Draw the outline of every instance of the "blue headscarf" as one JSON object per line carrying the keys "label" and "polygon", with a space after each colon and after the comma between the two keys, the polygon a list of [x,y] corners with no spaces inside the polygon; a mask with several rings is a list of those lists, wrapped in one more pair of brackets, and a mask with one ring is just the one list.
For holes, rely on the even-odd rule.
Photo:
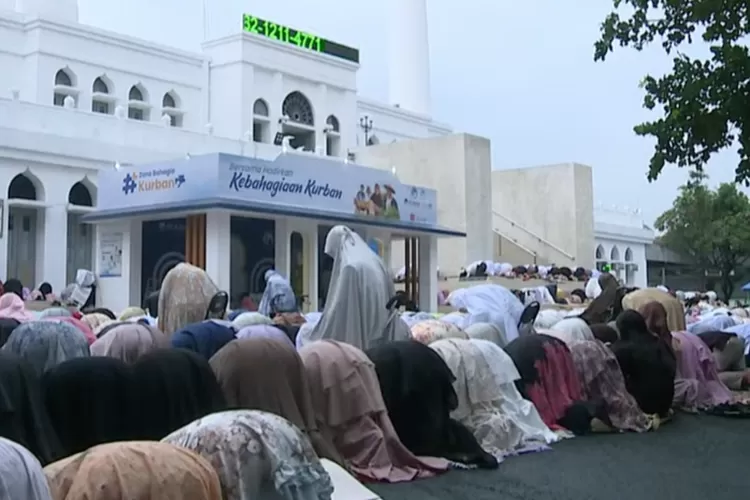
{"label": "blue headscarf", "polygon": [[235,331],[229,323],[213,320],[207,320],[202,322],[190,324],[179,330],[172,335],[171,341],[172,347],[187,349],[196,353],[208,360],[223,347],[230,342],[235,339]]}
{"label": "blue headscarf", "polygon": [[259,313],[265,316],[270,316],[274,313],[281,312],[297,312],[298,310],[296,297],[290,283],[280,274],[274,270],[270,270],[265,273],[266,285],[258,310]]}

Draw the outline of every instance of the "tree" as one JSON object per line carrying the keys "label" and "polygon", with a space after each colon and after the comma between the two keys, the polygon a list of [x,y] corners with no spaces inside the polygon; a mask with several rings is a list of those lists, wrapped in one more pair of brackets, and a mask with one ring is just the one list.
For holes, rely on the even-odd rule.
{"label": "tree", "polygon": [[[595,61],[603,61],[616,45],[632,47],[639,51],[657,40],[667,54],[675,54],[671,72],[657,79],[647,74],[641,84],[645,91],[644,107],[651,110],[658,106],[662,108],[664,116],[654,121],[642,123],[633,128],[637,135],[655,137],[656,143],[649,167],[648,180],[656,180],[667,163],[701,171],[713,154],[737,144],[739,160],[735,170],[735,181],[750,185],[750,56],[745,38],[750,32],[750,2],[743,0],[614,0],[615,12],[610,13],[601,25],[601,39],[595,43]],[[691,44],[696,38],[703,40],[709,49],[707,57],[692,58],[681,52],[685,45]],[[622,6],[632,12],[622,17],[618,12]]]}
{"label": "tree", "polygon": [[741,279],[743,268],[750,256],[750,199],[737,188],[736,184],[725,183],[713,190],[706,185],[706,176],[698,172],[692,172],[690,181],[682,187],[671,208],[656,219],[655,227],[664,233],[660,239],[664,246],[686,257],[703,273],[718,273],[720,286],[723,297],[728,301],[734,290],[737,280]]}

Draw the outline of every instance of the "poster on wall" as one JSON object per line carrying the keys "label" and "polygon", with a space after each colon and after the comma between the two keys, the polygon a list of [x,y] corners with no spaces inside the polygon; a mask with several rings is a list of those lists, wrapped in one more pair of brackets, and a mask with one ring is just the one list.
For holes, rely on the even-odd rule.
{"label": "poster on wall", "polygon": [[114,277],[122,277],[122,255],[124,238],[122,232],[105,233],[101,233],[100,240],[99,263],[99,278]]}

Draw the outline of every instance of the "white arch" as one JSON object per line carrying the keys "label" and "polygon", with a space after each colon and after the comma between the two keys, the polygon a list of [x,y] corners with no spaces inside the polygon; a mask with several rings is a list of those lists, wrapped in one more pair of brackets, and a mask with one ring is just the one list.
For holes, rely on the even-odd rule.
{"label": "white arch", "polygon": [[23,177],[29,180],[34,187],[36,196],[36,201],[45,201],[46,197],[45,188],[43,183],[40,178],[35,175],[27,168],[25,171],[18,174],[13,177],[8,184],[6,188],[6,193],[10,199],[10,188],[13,182],[19,177]]}

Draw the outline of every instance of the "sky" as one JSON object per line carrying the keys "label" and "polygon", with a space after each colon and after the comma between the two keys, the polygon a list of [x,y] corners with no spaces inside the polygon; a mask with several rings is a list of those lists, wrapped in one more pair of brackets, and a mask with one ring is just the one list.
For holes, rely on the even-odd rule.
{"label": "sky", "polygon": [[[585,163],[593,168],[595,203],[640,210],[647,225],[671,205],[679,186],[688,178],[686,170],[670,167],[652,184],[645,179],[654,141],[634,135],[632,126],[658,116],[642,108],[643,91],[637,86],[645,74],[661,75],[671,68],[670,59],[656,48],[639,53],[631,49],[618,50],[603,63],[593,61],[593,43],[598,39],[599,27],[612,5],[609,0],[528,0],[522,3],[505,0],[428,0],[433,119],[449,124],[454,130],[483,136],[491,139],[493,169],[504,169],[569,162]],[[355,0],[280,0],[268,1],[208,0],[208,39],[240,32],[241,14],[245,12],[359,48],[361,64],[357,81],[360,95],[387,103],[388,2]],[[79,16],[82,23],[197,52],[203,39],[203,2],[199,0],[130,0],[126,2],[79,0]],[[733,180],[736,157],[731,151],[716,156],[707,168],[711,184]]]}

